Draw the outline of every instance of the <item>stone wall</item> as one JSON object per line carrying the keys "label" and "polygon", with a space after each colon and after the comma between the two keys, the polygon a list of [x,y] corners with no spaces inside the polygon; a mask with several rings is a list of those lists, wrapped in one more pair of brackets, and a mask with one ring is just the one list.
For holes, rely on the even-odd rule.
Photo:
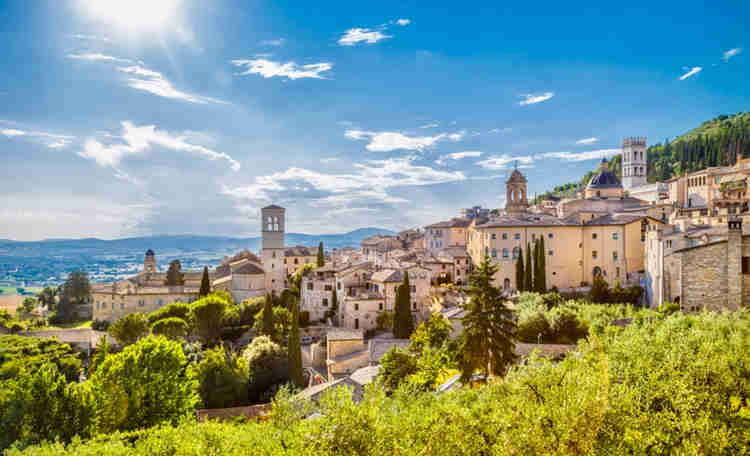
{"label": "stone wall", "polygon": [[728,242],[723,241],[715,243],[687,249],[674,253],[680,257],[681,269],[681,283],[680,302],[682,311],[719,310],[727,307],[728,284],[727,251]]}

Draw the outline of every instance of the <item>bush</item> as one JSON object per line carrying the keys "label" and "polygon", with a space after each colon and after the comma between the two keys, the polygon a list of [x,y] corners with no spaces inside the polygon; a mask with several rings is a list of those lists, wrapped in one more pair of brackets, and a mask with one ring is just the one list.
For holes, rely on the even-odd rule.
{"label": "bush", "polygon": [[136,342],[140,339],[149,334],[149,322],[146,315],[140,312],[136,312],[124,316],[115,321],[108,329],[108,333],[123,346],[127,346]]}
{"label": "bush", "polygon": [[568,344],[574,344],[580,339],[587,336],[588,330],[585,325],[580,322],[576,314],[569,308],[559,307],[552,310],[550,315],[552,336],[553,343]]}
{"label": "bush", "polygon": [[198,337],[204,345],[213,345],[219,341],[225,321],[226,312],[229,307],[227,301],[212,294],[198,300],[192,304],[190,316],[195,326],[195,330]]}
{"label": "bush", "polygon": [[116,431],[127,431],[149,427],[164,422],[176,423],[181,419],[192,415],[194,407],[198,400],[195,381],[184,376],[187,361],[180,344],[160,336],[149,336],[125,348],[121,353],[109,355],[96,370],[90,380],[94,397],[95,413],[95,429],[97,433],[108,433]]}
{"label": "bush", "polygon": [[107,331],[110,325],[110,322],[106,320],[94,320],[91,326],[93,330],[100,331]]}
{"label": "bush", "polygon": [[279,345],[271,340],[268,336],[258,336],[243,351],[242,356],[247,360],[250,377],[249,396],[250,401],[256,402],[262,400],[267,392],[280,383],[286,382],[289,378],[289,369],[288,364],[287,351]]}
{"label": "bush", "polygon": [[380,330],[391,330],[393,326],[394,313],[389,311],[384,311],[378,313],[376,317],[376,327]]}
{"label": "bush", "polygon": [[49,363],[54,364],[61,373],[65,376],[68,381],[77,381],[81,370],[81,361],[78,353],[72,350],[69,345],[61,343],[55,339],[18,336],[12,335],[1,335],[0,340],[0,380],[16,377],[23,370],[34,372],[42,366]]}
{"label": "bush", "polygon": [[263,307],[265,298],[261,296],[255,298],[247,299],[241,302],[238,307],[238,325],[249,325],[251,326],[255,324],[255,316]]}
{"label": "bush", "polygon": [[658,312],[665,315],[670,315],[677,312],[681,310],[679,303],[675,302],[663,302],[658,308]]}
{"label": "bush", "polygon": [[201,404],[203,408],[223,408],[239,406],[248,404],[248,390],[249,376],[248,363],[245,358],[229,353],[222,346],[205,351],[203,360],[189,367],[189,376],[198,382],[198,391],[201,398]]}
{"label": "bush", "polygon": [[171,340],[182,340],[187,336],[189,329],[188,324],[183,319],[176,317],[169,317],[157,321],[152,324],[151,328],[153,335],[162,335]]}
{"label": "bush", "polygon": [[546,308],[549,310],[560,305],[564,303],[564,298],[560,294],[556,292],[551,292],[542,295],[542,301]]}
{"label": "bush", "polygon": [[252,326],[248,325],[244,325],[240,326],[231,326],[222,328],[221,337],[222,340],[235,342],[246,333],[252,329]]}
{"label": "bush", "polygon": [[605,303],[610,302],[609,288],[605,280],[600,276],[595,276],[593,283],[589,293],[589,298],[592,303]]}
{"label": "bush", "polygon": [[179,318],[187,322],[188,322],[190,315],[190,305],[183,302],[174,302],[148,314],[149,325],[153,325],[157,321],[173,317]]}
{"label": "bush", "polygon": [[550,324],[544,312],[535,311],[537,312],[528,312],[519,318],[517,329],[517,339],[521,342],[529,343],[548,342],[554,341],[554,335]]}

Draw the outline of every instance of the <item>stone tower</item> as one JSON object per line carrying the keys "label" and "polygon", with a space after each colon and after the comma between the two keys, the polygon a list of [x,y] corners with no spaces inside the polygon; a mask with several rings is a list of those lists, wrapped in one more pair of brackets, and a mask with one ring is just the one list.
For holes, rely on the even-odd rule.
{"label": "stone tower", "polygon": [[646,137],[625,138],[622,143],[622,182],[625,190],[644,185],[647,183],[647,162],[646,141]]}
{"label": "stone tower", "polygon": [[156,273],[156,263],[154,250],[148,249],[145,254],[144,265],[144,272],[149,273]]}
{"label": "stone tower", "polygon": [[516,168],[512,173],[506,184],[506,206],[505,211],[507,215],[519,215],[527,212],[529,204],[527,198],[527,181],[524,175]]}
{"label": "stone tower", "polygon": [[275,205],[271,205],[261,209],[261,219],[262,245],[261,258],[265,275],[265,288],[267,292],[271,292],[278,295],[285,287],[284,247],[285,215],[285,209]]}

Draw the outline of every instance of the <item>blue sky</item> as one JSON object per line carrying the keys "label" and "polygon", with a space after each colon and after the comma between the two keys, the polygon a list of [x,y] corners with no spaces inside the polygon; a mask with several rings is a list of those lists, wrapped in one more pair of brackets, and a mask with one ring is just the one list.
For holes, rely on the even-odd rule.
{"label": "blue sky", "polygon": [[750,110],[749,3],[627,2],[627,6],[592,3],[496,2],[477,3],[433,2],[293,2],[168,0],[28,1],[0,1],[0,35],[5,51],[0,64],[0,149],[5,165],[0,173],[0,238],[24,240],[66,237],[116,237],[157,234],[255,235],[258,231],[258,208],[273,202],[287,207],[289,231],[331,234],[369,225],[400,230],[457,215],[460,208],[476,204],[492,207],[504,206],[505,178],[517,159],[528,177],[530,195],[573,180],[616,152],[623,137],[646,136],[651,144],[680,134],[717,115]]}

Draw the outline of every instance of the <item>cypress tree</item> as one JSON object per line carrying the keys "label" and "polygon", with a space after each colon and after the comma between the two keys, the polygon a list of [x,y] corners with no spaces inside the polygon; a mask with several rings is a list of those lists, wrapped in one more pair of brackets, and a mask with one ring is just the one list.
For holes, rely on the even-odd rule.
{"label": "cypress tree", "polygon": [[535,292],[539,292],[539,277],[540,273],[539,268],[539,244],[538,240],[534,240],[533,246],[533,250],[532,255],[534,264],[533,267],[533,280],[531,288],[531,291]]}
{"label": "cypress tree", "polygon": [[336,322],[337,318],[338,305],[337,300],[337,292],[335,286],[334,287],[332,292],[331,301],[332,305],[331,303],[330,315],[334,326],[337,326]]}
{"label": "cypress tree", "polygon": [[540,278],[539,276],[540,288],[540,293],[546,293],[546,253],[544,237],[542,236],[540,240],[539,259],[540,266],[539,270]]}
{"label": "cypress tree", "polygon": [[274,339],[275,333],[274,320],[272,298],[271,294],[267,294],[265,300],[263,311],[263,316],[261,333],[270,337]]}
{"label": "cypress tree", "polygon": [[210,283],[208,269],[207,267],[204,267],[199,293],[199,296],[202,297],[207,295],[211,293],[210,287]]}
{"label": "cypress tree", "polygon": [[288,342],[288,356],[290,373],[290,378],[298,388],[304,387],[304,381],[300,340],[299,331],[299,315],[298,300],[294,296],[291,300],[292,312],[292,319]]}
{"label": "cypress tree", "polygon": [[520,292],[525,291],[524,286],[524,276],[525,274],[524,269],[523,254],[523,250],[521,247],[516,263],[516,289]]}
{"label": "cypress tree", "polygon": [[414,329],[414,323],[410,308],[410,285],[408,275],[408,271],[405,271],[403,281],[397,290],[394,317],[393,334],[395,338],[406,339],[410,337]]}
{"label": "cypress tree", "polygon": [[322,240],[319,244],[318,248],[317,259],[317,267],[321,267],[325,265],[325,258],[323,245]]}
{"label": "cypress tree", "polygon": [[533,291],[533,267],[531,247],[527,241],[526,258],[525,265],[524,287],[525,291]]}

